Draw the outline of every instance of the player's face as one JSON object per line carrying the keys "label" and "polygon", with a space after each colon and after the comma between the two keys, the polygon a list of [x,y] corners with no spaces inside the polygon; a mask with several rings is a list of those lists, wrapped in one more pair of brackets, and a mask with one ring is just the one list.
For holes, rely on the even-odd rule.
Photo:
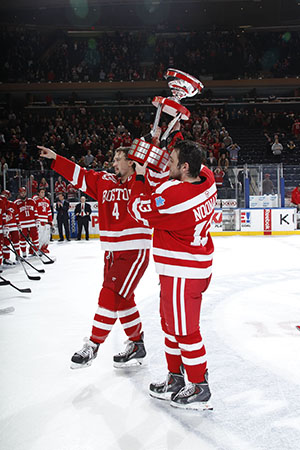
{"label": "player's face", "polygon": [[126,179],[132,172],[132,161],[128,160],[125,155],[124,152],[116,152],[116,153],[113,160],[113,167],[115,171],[116,175],[122,179]]}
{"label": "player's face", "polygon": [[170,156],[169,162],[168,164],[170,173],[169,174],[169,179],[175,179],[180,181],[182,176],[182,174],[181,167],[179,167],[178,154],[175,150],[173,150]]}
{"label": "player's face", "polygon": [[39,193],[39,197],[42,198],[46,197],[45,196],[45,191],[43,190],[42,189]]}
{"label": "player's face", "polygon": [[23,200],[25,200],[27,195],[27,193],[23,191],[21,192],[20,193],[20,198]]}

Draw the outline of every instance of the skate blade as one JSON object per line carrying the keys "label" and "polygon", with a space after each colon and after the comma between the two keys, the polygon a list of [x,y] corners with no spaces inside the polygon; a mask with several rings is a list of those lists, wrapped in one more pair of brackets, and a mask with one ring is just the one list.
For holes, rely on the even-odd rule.
{"label": "skate blade", "polygon": [[180,404],[176,402],[171,401],[170,404],[173,407],[186,410],[193,410],[202,411],[209,410],[213,410],[213,407],[211,403],[209,402],[198,402],[186,404]]}
{"label": "skate blade", "polygon": [[145,362],[143,358],[139,358],[137,359],[133,359],[126,362],[127,363],[121,362],[117,362],[113,361],[113,367],[118,368],[129,368],[138,367],[142,365],[144,365]]}
{"label": "skate blade", "polygon": [[92,360],[84,364],[80,364],[72,362],[71,361],[70,368],[70,369],[74,370],[81,369],[91,366],[92,362]]}

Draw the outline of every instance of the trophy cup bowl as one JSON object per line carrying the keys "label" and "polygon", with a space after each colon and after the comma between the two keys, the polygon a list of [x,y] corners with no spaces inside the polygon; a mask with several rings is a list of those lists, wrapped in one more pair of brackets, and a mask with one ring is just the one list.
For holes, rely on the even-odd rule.
{"label": "trophy cup bowl", "polygon": [[[147,161],[147,166],[152,169],[160,172],[166,170],[169,158],[169,153],[167,149],[167,139],[175,124],[181,120],[188,120],[190,117],[190,111],[179,102],[184,98],[191,97],[201,92],[204,87],[200,80],[184,72],[175,69],[169,68],[165,76],[173,96],[167,98],[159,96],[154,97],[152,103],[157,109],[155,118],[152,129],[148,135],[139,139],[134,139],[127,156],[132,160],[136,161],[142,165]],[[169,123],[167,128],[160,140],[160,147],[155,146],[151,141],[159,124],[160,118],[163,112],[174,118]]]}

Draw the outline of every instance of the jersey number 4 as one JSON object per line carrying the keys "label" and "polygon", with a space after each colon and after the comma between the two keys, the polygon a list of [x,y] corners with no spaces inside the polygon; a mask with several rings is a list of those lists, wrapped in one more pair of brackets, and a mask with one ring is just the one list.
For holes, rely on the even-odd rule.
{"label": "jersey number 4", "polygon": [[117,221],[119,218],[119,216],[118,203],[116,202],[115,201],[112,213],[112,217],[113,215],[116,219]]}

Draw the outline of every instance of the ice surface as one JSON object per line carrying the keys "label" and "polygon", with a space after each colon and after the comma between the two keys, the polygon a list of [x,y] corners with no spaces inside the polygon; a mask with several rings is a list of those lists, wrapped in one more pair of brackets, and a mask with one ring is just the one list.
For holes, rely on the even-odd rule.
{"label": "ice surface", "polygon": [[51,244],[51,254],[58,259],[54,265],[42,266],[47,270],[40,281],[29,281],[21,268],[6,270],[4,276],[20,287],[31,287],[32,294],[21,294],[8,286],[0,287],[0,308],[15,306],[15,312],[0,316],[1,365],[0,370],[0,450],[7,450],[255,450],[280,450],[300,448],[300,334],[294,326],[300,323],[300,236],[251,237],[230,236],[214,238],[216,248],[213,279],[203,301],[201,328],[207,351],[210,384],[214,411],[194,412],[176,410],[164,402],[148,397],[148,386],[151,381],[162,381],[166,375],[163,347],[158,311],[158,280],[152,261],[136,292],[136,298],[144,325],[148,361],[146,366],[129,370],[112,368],[112,355],[124,349],[125,335],[120,325],[116,324],[91,367],[74,371],[69,369],[70,358],[74,352],[82,347],[82,338],[89,335],[102,278],[103,255],[98,240]]}

